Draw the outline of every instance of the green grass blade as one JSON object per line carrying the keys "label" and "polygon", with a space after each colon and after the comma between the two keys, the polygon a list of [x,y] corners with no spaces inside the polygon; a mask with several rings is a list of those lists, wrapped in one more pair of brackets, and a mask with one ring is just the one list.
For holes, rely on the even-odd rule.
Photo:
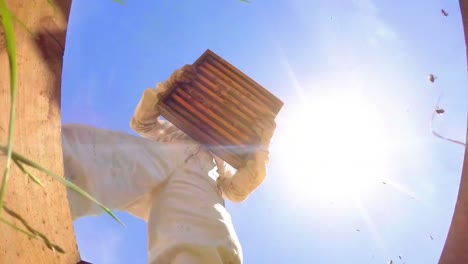
{"label": "green grass blade", "polygon": [[25,24],[13,13],[11,13],[12,19],[18,23],[30,36],[34,37],[34,35],[32,31],[25,25],[27,24]]}
{"label": "green grass blade", "polygon": [[9,222],[3,218],[1,216],[0,218],[0,222],[1,222],[20,232],[26,235],[31,238],[37,238],[37,236],[31,233],[30,232],[20,228],[14,224]]}
{"label": "green grass blade", "polygon": [[36,177],[23,166],[18,160],[14,159],[13,158],[14,163],[19,167],[21,171],[29,177],[32,181],[36,183],[42,187],[44,187],[40,180]]}
{"label": "green grass blade", "polygon": [[12,154],[13,144],[14,129],[15,117],[16,95],[16,56],[15,39],[13,26],[12,21],[11,14],[6,5],[5,0],[0,0],[0,13],[1,23],[5,36],[7,53],[8,55],[10,71],[10,114],[9,119],[8,138],[6,156],[6,164],[3,177],[2,182],[0,189],[0,217],[3,210],[3,204],[6,192],[6,188],[10,174]]}
{"label": "green grass blade", "polygon": [[115,2],[119,4],[124,4],[126,3],[122,0],[113,0],[113,2]]}
{"label": "green grass blade", "polygon": [[[34,168],[47,174],[67,187],[78,193],[82,196],[86,198],[96,204],[104,210],[108,214],[118,222],[122,225],[125,226],[115,214],[113,214],[111,210],[106,207],[98,201],[88,193],[73,183],[62,177],[44,168],[40,165],[17,153],[13,151],[12,154],[12,158],[20,162],[25,165],[27,165]],[[7,147],[0,145],[0,151],[6,152]]]}
{"label": "green grass blade", "polygon": [[[12,217],[16,219],[24,225],[28,231],[26,232],[30,232],[36,239],[40,239],[45,243],[48,248],[55,252],[64,253],[66,252],[59,246],[54,244],[43,234],[29,225],[29,223],[20,215],[11,209],[4,205],[4,211],[10,215]],[[18,228],[14,228],[17,230],[23,231],[26,231],[21,229],[16,226]]]}
{"label": "green grass blade", "polygon": [[57,9],[57,8],[53,0],[47,0],[48,4],[54,9],[55,12]]}

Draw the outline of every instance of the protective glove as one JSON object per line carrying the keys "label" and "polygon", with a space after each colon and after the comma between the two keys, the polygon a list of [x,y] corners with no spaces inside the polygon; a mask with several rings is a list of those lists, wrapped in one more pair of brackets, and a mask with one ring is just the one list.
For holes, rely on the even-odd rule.
{"label": "protective glove", "polygon": [[169,78],[167,82],[167,87],[164,88],[167,89],[177,83],[190,83],[196,77],[196,73],[195,68],[191,65],[187,64],[182,67],[174,71]]}
{"label": "protective glove", "polygon": [[266,177],[267,171],[266,165],[269,160],[269,154],[268,150],[272,136],[276,127],[273,116],[271,114],[267,114],[258,119],[253,127],[259,138],[259,145],[256,150],[247,161],[245,165],[237,170],[233,175],[225,174],[220,174],[216,181],[219,193],[224,197],[234,202],[240,202],[244,200],[263,182]]}
{"label": "protective glove", "polygon": [[271,114],[265,114],[258,118],[255,122],[255,126],[254,124],[253,128],[259,138],[259,143],[258,150],[261,151],[268,151],[270,143],[276,128],[276,124]]}
{"label": "protective glove", "polygon": [[261,164],[265,164],[269,162],[269,151],[270,143],[276,127],[276,122],[275,124],[274,117],[270,114],[267,114],[258,119],[257,119],[253,128],[259,138],[259,141],[254,153],[251,154],[247,162],[247,167],[253,168]]}
{"label": "protective glove", "polygon": [[195,70],[193,66],[189,65],[184,65],[184,66],[174,71],[168,79],[167,81],[161,82],[157,84],[156,88],[149,88],[144,91],[143,95],[138,104],[135,110],[134,116],[131,122],[131,127],[137,130],[142,128],[143,124],[150,124],[154,123],[154,120],[159,116],[159,112],[157,107],[162,97],[174,84],[179,83],[187,83],[191,81],[195,78]]}

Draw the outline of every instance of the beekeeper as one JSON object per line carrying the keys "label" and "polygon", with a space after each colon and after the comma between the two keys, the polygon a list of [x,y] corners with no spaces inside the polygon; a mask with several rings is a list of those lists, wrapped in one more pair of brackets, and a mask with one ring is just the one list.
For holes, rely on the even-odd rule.
{"label": "beekeeper", "polygon": [[[259,119],[255,129],[261,139],[259,144],[244,167],[236,170],[196,141],[167,121],[161,119],[157,106],[162,94],[175,83],[188,83],[195,77],[192,66],[186,65],[180,69],[174,71],[168,80],[158,84],[156,89],[146,89],[136,108],[130,123],[131,128],[143,137],[137,137],[123,133],[75,124],[63,125],[62,134],[65,177],[74,182],[112,210],[125,211],[147,222],[149,263],[158,264],[233,264],[242,263],[242,250],[229,215],[224,206],[224,198],[234,202],[242,202],[262,183],[266,175],[266,167],[269,157],[268,147],[275,128],[275,123]],[[101,214],[102,209],[70,190],[68,194],[73,218]]]}

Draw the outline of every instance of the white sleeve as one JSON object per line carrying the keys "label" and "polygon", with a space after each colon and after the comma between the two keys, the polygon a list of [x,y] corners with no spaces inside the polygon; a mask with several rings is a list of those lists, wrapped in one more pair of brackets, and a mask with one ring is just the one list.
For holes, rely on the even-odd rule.
{"label": "white sleeve", "polygon": [[134,114],[130,122],[130,127],[137,133],[143,137],[159,141],[162,136],[169,134],[178,130],[174,125],[167,121],[160,119],[160,114],[157,107],[161,97],[161,92],[166,87],[162,87],[169,84],[167,82],[163,82],[158,84],[157,89],[150,88],[145,90],[138,104],[135,109]]}
{"label": "white sleeve", "polygon": [[255,154],[255,159],[247,161],[245,166],[236,171],[225,162],[220,175],[217,180],[217,186],[222,193],[223,197],[233,202],[242,202],[265,180],[267,171],[266,166],[269,160],[267,152],[259,152]]}

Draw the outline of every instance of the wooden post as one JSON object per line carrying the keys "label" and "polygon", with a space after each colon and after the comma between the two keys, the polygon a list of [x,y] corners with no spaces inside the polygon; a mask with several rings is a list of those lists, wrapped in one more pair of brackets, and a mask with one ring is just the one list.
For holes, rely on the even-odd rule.
{"label": "wooden post", "polygon": [[[453,217],[446,241],[438,264],[468,263],[468,150],[465,146],[465,153],[462,172],[461,180],[459,188],[458,196]],[[466,47],[468,47],[468,0],[459,0],[462,17],[464,30]],[[467,135],[468,137],[468,130]]]}
{"label": "wooden post", "polygon": [[[72,0],[49,1],[45,0],[24,1],[20,0],[6,0],[7,5],[12,12],[24,25],[14,20],[18,66],[18,82],[14,150],[39,163],[58,174],[63,174],[61,144],[60,94],[61,88],[62,60],[64,49],[66,28]],[[46,235],[49,240],[65,250],[65,254],[55,253],[46,247],[40,239],[31,239],[0,222],[0,263],[56,263],[73,264],[78,263],[80,259],[74,235],[72,222],[65,187],[44,174],[34,171],[45,187],[43,188],[35,184],[19,171],[16,166],[12,165],[13,170],[8,186],[6,201],[7,207],[23,217],[31,227]],[[3,32],[0,36],[0,144],[6,144],[9,116],[10,96],[8,63]],[[23,224],[4,211],[2,217],[23,228]],[[5,156],[0,156],[1,179],[5,163]],[[55,5],[49,3],[54,1]]]}

